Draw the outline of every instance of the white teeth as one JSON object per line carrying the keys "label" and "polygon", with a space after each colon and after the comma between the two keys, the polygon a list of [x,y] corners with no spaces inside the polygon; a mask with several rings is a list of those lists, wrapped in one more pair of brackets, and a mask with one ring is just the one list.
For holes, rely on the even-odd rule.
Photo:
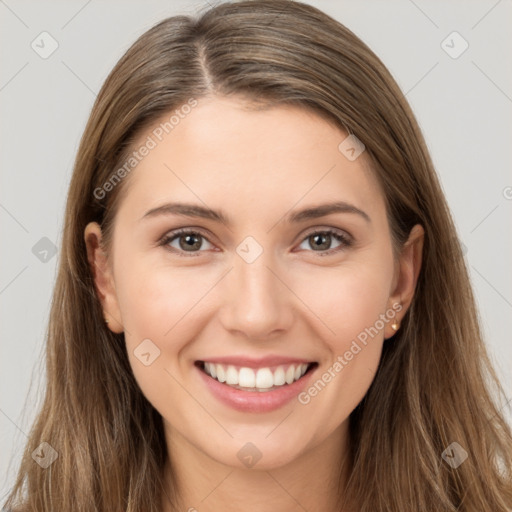
{"label": "white teeth", "polygon": [[216,379],[220,382],[222,383],[226,381],[226,375],[223,366],[219,364],[213,366],[217,367],[216,368]]}
{"label": "white teeth", "polygon": [[253,369],[244,367],[240,369],[239,374],[239,380],[238,385],[242,387],[255,387],[256,382],[256,378],[255,373]]}
{"label": "white teeth", "polygon": [[286,384],[290,385],[304,375],[308,368],[308,364],[289,365],[285,372],[285,367],[281,365],[273,371],[269,368],[260,368],[256,370],[247,367],[243,367],[238,370],[232,365],[225,366],[221,364],[217,364],[205,362],[204,367],[205,372],[220,382],[234,387],[245,388],[251,388],[258,391],[269,390],[275,387],[282,386]]}
{"label": "white teeth", "polygon": [[237,370],[232,366],[228,366],[226,373],[226,383],[229,385],[238,385],[239,383],[239,374]]}
{"label": "white teeth", "polygon": [[256,381],[255,386],[258,388],[264,388],[262,389],[271,388],[274,384],[274,379],[272,373],[269,368],[262,368],[258,370],[256,376]]}
{"label": "white teeth", "polygon": [[281,365],[275,370],[273,378],[274,384],[275,385],[277,386],[284,385],[285,381],[285,374],[284,369]]}
{"label": "white teeth", "polygon": [[286,370],[285,380],[287,384],[291,384],[294,380],[295,371],[295,367],[292,365]]}

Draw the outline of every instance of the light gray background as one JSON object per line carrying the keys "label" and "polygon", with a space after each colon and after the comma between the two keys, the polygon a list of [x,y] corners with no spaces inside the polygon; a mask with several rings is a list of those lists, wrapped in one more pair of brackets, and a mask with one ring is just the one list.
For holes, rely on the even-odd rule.
{"label": "light gray background", "polygon": [[[44,236],[60,247],[65,198],[78,143],[97,92],[113,65],[139,35],[162,18],[180,13],[193,13],[206,3],[191,1],[45,1],[0,0],[0,49],[2,60],[0,81],[2,165],[0,196],[1,250],[0,283],[1,325],[0,396],[0,501],[11,486],[18,460],[41,398],[36,389],[44,383],[43,345],[58,254],[43,263],[31,250]],[[324,1],[309,2],[341,21],[365,41],[387,65],[408,98],[422,128],[454,216],[470,268],[489,351],[505,387],[508,399],[512,399],[512,346],[509,335],[512,328],[512,214],[511,137],[512,117],[512,38],[510,30],[512,7],[510,0],[470,1]],[[30,46],[43,30],[49,32],[60,46],[48,59],[42,59]],[[469,43],[469,47],[457,60],[449,56],[440,45],[455,30]],[[446,42],[457,50],[460,42]],[[511,419],[509,405],[502,408]]]}

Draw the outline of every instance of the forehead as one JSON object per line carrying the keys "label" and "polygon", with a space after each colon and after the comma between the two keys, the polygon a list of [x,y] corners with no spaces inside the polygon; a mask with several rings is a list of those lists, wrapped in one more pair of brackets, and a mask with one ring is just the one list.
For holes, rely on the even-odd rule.
{"label": "forehead", "polygon": [[382,194],[365,153],[354,160],[348,159],[343,149],[348,133],[311,111],[290,105],[280,105],[269,108],[258,109],[239,98],[200,98],[196,106],[183,112],[168,112],[141,134],[134,148],[139,148],[145,144],[152,147],[140,160],[128,178],[131,183],[125,200],[131,213],[142,215],[141,208],[149,209],[165,201],[178,200],[201,202],[240,214],[262,214],[266,209],[287,211],[296,204],[304,205],[327,200],[344,200],[360,206],[380,208],[384,206]]}

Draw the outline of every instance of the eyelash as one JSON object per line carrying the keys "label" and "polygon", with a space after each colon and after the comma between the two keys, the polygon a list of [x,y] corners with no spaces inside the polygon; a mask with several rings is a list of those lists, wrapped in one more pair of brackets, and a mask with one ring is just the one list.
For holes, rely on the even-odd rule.
{"label": "eyelash", "polygon": [[[199,256],[203,251],[183,251],[170,247],[168,244],[183,235],[198,235],[205,239],[210,243],[207,236],[200,230],[193,230],[185,228],[175,230],[164,235],[158,243],[158,246],[162,246],[167,250],[182,257],[192,257]],[[329,228],[329,229],[313,231],[309,233],[302,239],[301,244],[308,238],[314,235],[321,234],[328,234],[342,244],[338,248],[321,251],[310,251],[318,254],[320,257],[334,254],[351,246],[353,242],[348,236],[336,230]]]}

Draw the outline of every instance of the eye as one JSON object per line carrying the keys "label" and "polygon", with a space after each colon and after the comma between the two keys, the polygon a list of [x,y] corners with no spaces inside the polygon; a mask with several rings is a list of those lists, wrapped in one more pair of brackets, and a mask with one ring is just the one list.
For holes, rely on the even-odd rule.
{"label": "eye", "polygon": [[[167,233],[158,244],[179,255],[185,256],[198,256],[204,246],[204,242],[213,247],[204,234],[198,230],[180,229]],[[313,252],[317,252],[321,256],[338,252],[352,245],[352,242],[349,236],[340,231],[332,229],[326,229],[324,230],[318,230],[308,234],[301,244],[308,243],[314,248]],[[330,247],[334,238],[340,244],[333,249]]]}
{"label": "eye", "polygon": [[[185,229],[181,229],[169,233],[164,236],[158,244],[168,249],[179,254],[181,257],[183,252],[189,253],[189,255],[197,255],[192,253],[203,252],[199,250],[204,246],[203,240],[207,242],[207,244],[211,244],[201,232]],[[178,247],[171,245],[176,242]]]}
{"label": "eye", "polygon": [[[301,244],[308,243],[313,247],[320,250],[315,250],[312,252],[326,253],[335,253],[348,247],[352,244],[352,240],[342,232],[331,229],[320,231],[314,231],[307,236]],[[332,249],[330,247],[333,238],[340,243],[336,248]],[[323,256],[324,254],[319,254]]]}

